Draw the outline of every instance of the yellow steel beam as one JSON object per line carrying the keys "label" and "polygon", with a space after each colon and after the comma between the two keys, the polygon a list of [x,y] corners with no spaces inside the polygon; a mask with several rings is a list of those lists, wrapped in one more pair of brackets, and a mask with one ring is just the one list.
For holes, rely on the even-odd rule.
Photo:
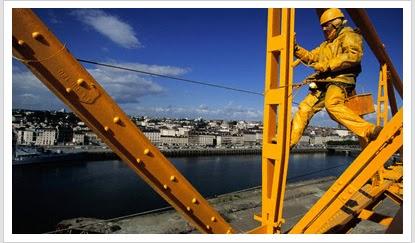
{"label": "yellow steel beam", "polygon": [[387,82],[388,78],[387,71],[387,64],[382,64],[381,67],[379,78],[378,90],[377,107],[377,125],[380,126],[385,126],[388,120],[388,110],[389,112],[388,105],[389,107],[388,98],[388,86]]}
{"label": "yellow steel beam", "polygon": [[321,226],[343,207],[348,200],[373,176],[376,171],[380,169],[389,158],[402,146],[403,122],[402,118],[403,112],[401,108],[384,128],[379,135],[377,139],[370,143],[360,154],[355,160],[320,199],[292,229],[289,233],[314,233],[319,232]]}
{"label": "yellow steel beam", "polygon": [[377,213],[373,211],[367,210],[363,209],[358,216],[358,218],[365,220],[369,220],[382,225],[385,226],[389,226],[393,219],[393,217],[387,216]]}
{"label": "yellow steel beam", "polygon": [[330,233],[349,232],[355,225],[353,219],[363,211],[367,208],[378,204],[382,200],[381,196],[391,183],[392,182],[385,181],[380,186],[374,187],[369,184],[365,185],[356,192],[345,204],[341,209],[336,211],[331,217],[326,219],[318,228],[314,233]]}
{"label": "yellow steel beam", "polygon": [[[261,222],[261,227],[251,232],[277,233],[281,233],[281,226],[284,222],[282,212],[286,182],[289,154],[290,133],[291,129],[292,89],[293,59],[294,35],[294,9],[268,9],[268,26],[266,64],[266,73],[264,103],[264,125],[263,138],[262,161],[262,214],[254,217]],[[277,143],[272,145],[272,139],[276,137]]]}
{"label": "yellow steel beam", "polygon": [[82,120],[130,167],[148,184],[200,231],[206,233],[234,233],[233,229],[222,217],[182,175],[144,135],[100,85],[69,52],[65,47],[30,9],[13,9],[12,17],[13,49],[13,55],[20,60],[57,96]]}
{"label": "yellow steel beam", "polygon": [[[378,126],[385,126],[388,120],[388,105],[389,107],[388,98],[388,86],[387,82],[388,78],[387,71],[387,64],[382,64],[379,73],[378,91],[377,104],[377,122],[376,122]],[[378,186],[383,180],[383,168],[382,168],[373,176],[372,181],[372,185],[374,186]]]}
{"label": "yellow steel beam", "polygon": [[380,38],[365,9],[357,8],[351,8],[346,9],[356,25],[361,31],[363,36],[377,58],[380,64],[387,64],[390,71],[391,76],[391,80],[389,88],[389,94],[392,112],[394,115],[397,111],[396,100],[393,91],[393,86],[395,87],[399,94],[402,99],[403,95],[403,85],[401,79],[396,70],[387,52],[385,47]]}

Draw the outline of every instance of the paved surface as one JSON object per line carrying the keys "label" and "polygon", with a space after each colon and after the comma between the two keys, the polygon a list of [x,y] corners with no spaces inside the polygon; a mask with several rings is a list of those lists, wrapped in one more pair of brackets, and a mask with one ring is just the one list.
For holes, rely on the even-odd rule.
{"label": "paved surface", "polygon": [[[94,219],[81,218],[69,220],[61,222],[61,226],[74,226],[95,223],[87,227],[82,228],[90,232],[103,233],[112,233],[116,234],[131,233],[139,234],[142,233],[200,233],[182,218],[174,209],[165,211],[110,221],[105,221]],[[241,233],[246,232],[260,226],[260,223],[253,219],[253,214],[260,214],[261,210],[261,190],[257,188],[223,195],[208,200],[234,228]],[[333,177],[324,178],[291,184],[288,184],[285,196],[283,215],[286,221],[282,228],[282,232],[287,232],[310,208],[324,193],[335,180]],[[386,229],[384,226],[368,221],[362,221],[352,230],[348,233],[364,234],[375,233],[384,233]],[[390,200],[386,199],[375,211],[385,215],[394,216],[398,210],[400,208]]]}

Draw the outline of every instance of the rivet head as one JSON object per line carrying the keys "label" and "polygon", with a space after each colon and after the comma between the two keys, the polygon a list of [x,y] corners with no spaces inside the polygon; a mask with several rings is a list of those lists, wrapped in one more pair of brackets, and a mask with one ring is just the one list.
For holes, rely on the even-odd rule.
{"label": "rivet head", "polygon": [[18,40],[18,44],[21,46],[23,46],[25,43],[26,42],[22,40]]}
{"label": "rivet head", "polygon": [[226,233],[229,234],[231,234],[231,230],[229,228]]}
{"label": "rivet head", "polygon": [[188,206],[187,205],[186,210],[190,212],[191,210],[192,209]]}
{"label": "rivet head", "polygon": [[120,122],[120,118],[117,116],[113,118],[113,123],[117,124],[118,123]]}
{"label": "rivet head", "polygon": [[349,189],[348,191],[350,194],[353,193],[353,189]]}
{"label": "rivet head", "polygon": [[170,181],[175,181],[176,179],[176,177],[172,175],[170,178]]}
{"label": "rivet head", "polygon": [[166,191],[169,187],[167,186],[169,185],[164,184],[163,187]]}
{"label": "rivet head", "polygon": [[210,225],[206,225],[206,227],[209,231],[211,229]]}
{"label": "rivet head", "polygon": [[149,155],[150,154],[150,150],[149,149],[145,149],[144,152],[145,155]]}
{"label": "rivet head", "polygon": [[211,221],[214,222],[216,222],[216,218],[215,217],[211,217]]}
{"label": "rivet head", "polygon": [[81,86],[82,85],[85,83],[85,80],[81,78],[80,77],[77,81],[77,84]]}
{"label": "rivet head", "polygon": [[105,125],[104,130],[108,132],[110,129],[107,125],[106,127]]}
{"label": "rivet head", "polygon": [[43,36],[38,32],[33,32],[32,34],[32,38],[37,39],[41,38]]}
{"label": "rivet head", "polygon": [[192,201],[193,204],[196,204],[197,203],[197,199],[195,198],[193,198]]}
{"label": "rivet head", "polygon": [[137,158],[136,161],[139,165],[141,162],[142,162],[140,158]]}
{"label": "rivet head", "polygon": [[66,92],[69,93],[73,90],[70,88],[66,88]]}

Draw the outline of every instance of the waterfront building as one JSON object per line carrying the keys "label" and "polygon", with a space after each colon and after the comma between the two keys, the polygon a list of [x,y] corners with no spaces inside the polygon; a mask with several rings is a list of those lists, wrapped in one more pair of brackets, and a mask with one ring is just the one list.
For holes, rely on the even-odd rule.
{"label": "waterfront building", "polygon": [[298,143],[298,145],[303,146],[309,146],[310,144],[310,136],[303,135],[300,139]]}
{"label": "waterfront building", "polygon": [[79,133],[77,132],[73,134],[73,138],[72,142],[77,145],[85,145],[87,143],[85,134],[83,133]]}
{"label": "waterfront building", "polygon": [[35,141],[36,136],[35,131],[34,129],[18,129],[16,132],[16,136],[17,136],[16,140],[16,144],[19,145],[33,145]]}
{"label": "waterfront building", "polygon": [[262,144],[262,139],[263,135],[262,132],[256,132],[255,134],[256,136],[256,140],[258,144]]}
{"label": "waterfront building", "polygon": [[145,136],[150,140],[152,144],[157,145],[161,143],[161,134],[159,130],[155,129],[146,129],[142,130]]}
{"label": "waterfront building", "polygon": [[336,129],[335,131],[334,129],[334,133],[341,137],[345,137],[351,135],[351,132],[349,130],[343,129]]}
{"label": "waterfront building", "polygon": [[189,137],[185,137],[171,136],[160,136],[160,142],[161,144],[174,145],[188,145],[189,143]]}
{"label": "waterfront building", "polygon": [[57,134],[55,128],[42,128],[36,130],[36,136],[35,145],[41,145],[39,146],[46,145],[55,145],[56,143],[56,136]]}
{"label": "waterfront building", "polygon": [[325,138],[321,136],[313,136],[315,137],[311,137],[310,142],[312,144],[316,146],[323,146],[325,142]]}
{"label": "waterfront building", "polygon": [[177,135],[180,136],[188,136],[189,134],[190,128],[186,127],[178,127],[178,131]]}
{"label": "waterfront building", "polygon": [[256,133],[251,133],[245,132],[243,135],[243,141],[244,145],[255,145],[257,142],[257,138]]}
{"label": "waterfront building", "polygon": [[89,132],[85,132],[85,143],[89,144],[93,144],[98,145],[103,144],[102,140],[93,132],[91,131],[87,131]]}
{"label": "waterfront building", "polygon": [[189,144],[197,145],[212,146],[216,146],[216,137],[215,135],[207,134],[193,134],[189,136]]}
{"label": "waterfront building", "polygon": [[220,140],[221,142],[220,146],[221,145],[223,146],[230,145],[243,145],[244,143],[243,136],[233,135],[222,135]]}
{"label": "waterfront building", "polygon": [[345,140],[338,136],[330,135],[332,136],[328,136],[324,137],[324,143],[327,143],[329,141],[340,141]]}
{"label": "waterfront building", "polygon": [[165,127],[161,127],[163,128],[160,128],[160,134],[161,136],[165,136],[169,137],[172,136],[176,136],[178,135],[178,131],[177,129],[173,129]]}

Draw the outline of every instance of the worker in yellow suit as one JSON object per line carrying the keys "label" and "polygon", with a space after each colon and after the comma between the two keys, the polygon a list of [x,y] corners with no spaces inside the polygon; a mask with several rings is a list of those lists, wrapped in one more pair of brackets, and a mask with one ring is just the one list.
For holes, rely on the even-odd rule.
{"label": "worker in yellow suit", "polygon": [[292,121],[291,142],[290,146],[291,148],[297,144],[310,120],[315,113],[325,108],[332,119],[338,122],[368,143],[376,138],[382,128],[366,121],[356,114],[344,104],[346,95],[354,90],[357,76],[361,71],[361,59],[363,54],[362,37],[359,33],[346,25],[347,22],[341,10],[336,8],[331,8],[324,11],[320,17],[320,21],[326,40],[318,47],[311,51],[308,51],[295,43],[295,56],[300,59],[303,63],[314,68],[317,72],[316,79],[325,81],[310,84],[310,92],[298,106],[298,110],[294,116]]}

